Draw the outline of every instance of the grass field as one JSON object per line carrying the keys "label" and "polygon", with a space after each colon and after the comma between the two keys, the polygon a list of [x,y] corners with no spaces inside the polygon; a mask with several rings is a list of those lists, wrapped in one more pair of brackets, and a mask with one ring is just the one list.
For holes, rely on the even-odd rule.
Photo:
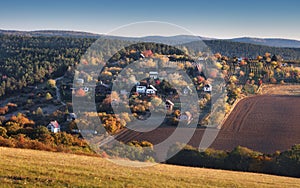
{"label": "grass field", "polygon": [[5,148],[0,148],[0,163],[1,167],[0,176],[0,186],[3,187],[300,187],[300,179],[259,174],[208,169],[166,165],[162,164],[149,167],[140,168],[119,166],[104,159],[96,157],[85,156],[70,154],[21,149]]}

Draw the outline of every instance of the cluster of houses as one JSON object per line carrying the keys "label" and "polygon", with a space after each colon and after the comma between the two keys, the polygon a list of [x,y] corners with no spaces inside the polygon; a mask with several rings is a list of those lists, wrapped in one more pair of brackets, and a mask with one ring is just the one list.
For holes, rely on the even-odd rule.
{"label": "cluster of houses", "polygon": [[136,92],[139,94],[154,95],[156,94],[157,90],[153,85],[145,85],[147,86],[143,85],[137,85],[136,88]]}

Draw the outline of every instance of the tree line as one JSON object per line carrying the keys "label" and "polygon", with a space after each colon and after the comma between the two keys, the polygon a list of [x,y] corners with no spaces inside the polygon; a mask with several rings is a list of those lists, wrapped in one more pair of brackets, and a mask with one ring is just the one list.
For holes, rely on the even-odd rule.
{"label": "tree line", "polygon": [[[299,166],[300,162],[300,145],[295,145],[291,147],[291,149],[282,152],[278,151],[272,154],[264,154],[250,149],[245,147],[238,146],[231,151],[225,151],[210,149],[206,149],[205,151],[201,151],[188,145],[183,147],[183,149],[175,155],[166,161],[169,164],[173,164],[178,165],[198,167],[213,168],[219,169],[230,170],[253,172],[296,177],[300,177],[300,170]],[[177,147],[182,148],[181,144],[177,143],[172,146],[168,151],[168,155],[172,155],[172,151],[177,151]]]}

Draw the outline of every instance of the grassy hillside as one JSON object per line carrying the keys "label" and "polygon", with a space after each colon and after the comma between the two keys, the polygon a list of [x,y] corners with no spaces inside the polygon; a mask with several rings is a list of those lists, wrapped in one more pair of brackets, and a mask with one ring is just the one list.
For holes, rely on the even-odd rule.
{"label": "grassy hillside", "polygon": [[150,167],[139,168],[118,166],[101,158],[60,153],[56,153],[40,151],[8,148],[0,148],[0,163],[1,167],[0,174],[0,187],[24,186],[35,187],[91,187],[300,187],[300,179],[250,173],[235,172],[219,170],[185,167],[166,165],[157,165]]}

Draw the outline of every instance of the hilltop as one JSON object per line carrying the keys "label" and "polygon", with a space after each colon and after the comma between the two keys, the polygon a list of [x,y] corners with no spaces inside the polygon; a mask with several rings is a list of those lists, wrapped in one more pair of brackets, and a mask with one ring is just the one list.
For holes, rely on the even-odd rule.
{"label": "hilltop", "polygon": [[185,167],[161,164],[148,167],[140,168],[119,166],[108,161],[102,158],[61,153],[57,153],[33,150],[6,148],[0,148],[0,163],[2,171],[0,173],[0,181],[2,186],[21,186],[30,187],[34,186],[43,187],[59,187],[63,186],[74,187],[167,187],[259,187],[299,187],[300,180],[296,178],[281,177],[277,176],[252,173],[226,171],[224,170],[216,170],[201,168]]}

